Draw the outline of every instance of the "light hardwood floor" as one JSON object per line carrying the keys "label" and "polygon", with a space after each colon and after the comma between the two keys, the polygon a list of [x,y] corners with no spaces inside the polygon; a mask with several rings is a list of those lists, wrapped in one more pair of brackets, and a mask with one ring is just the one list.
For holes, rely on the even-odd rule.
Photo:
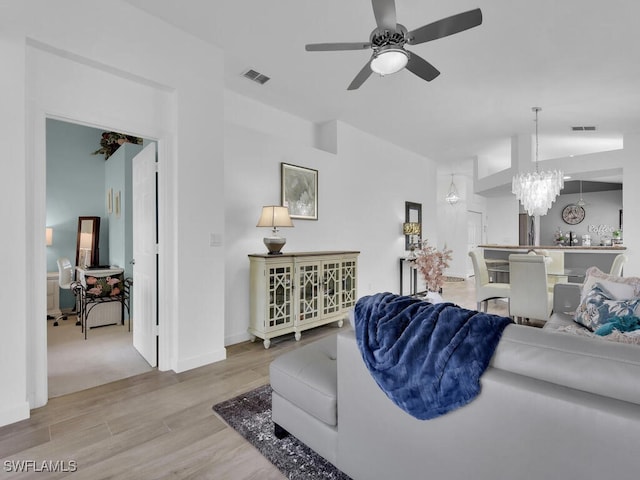
{"label": "light hardwood floor", "polygon": [[[280,354],[337,331],[336,326],[326,326],[304,332],[300,342],[295,342],[292,335],[273,340],[271,348],[265,351],[261,342],[247,342],[227,347],[227,360],[179,374],[154,371],[79,392],[51,399],[47,405],[32,411],[30,419],[0,428],[0,478],[62,478],[66,476],[76,479],[162,479],[166,478],[197,479],[280,479],[285,477],[237,433],[215,415],[212,405],[269,382],[268,364]],[[77,472],[52,474],[33,472],[19,475],[7,472],[7,461],[33,460],[40,468],[43,461],[75,461]],[[475,306],[473,280],[463,282],[445,283],[443,297],[469,309]],[[506,304],[492,301],[488,310],[493,313],[506,314]]]}

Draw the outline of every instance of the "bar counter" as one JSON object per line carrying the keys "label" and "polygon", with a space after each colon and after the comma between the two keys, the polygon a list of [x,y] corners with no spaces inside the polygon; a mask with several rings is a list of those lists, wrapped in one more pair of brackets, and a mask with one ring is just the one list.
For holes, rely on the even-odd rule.
{"label": "bar counter", "polygon": [[595,265],[604,272],[609,272],[615,256],[626,252],[626,247],[621,245],[613,246],[560,246],[556,245],[548,246],[514,245],[504,245],[487,244],[478,246],[483,249],[485,259],[495,262],[497,260],[508,261],[509,254],[516,253],[528,253],[531,249],[538,250],[547,250],[562,251],[564,254],[564,267],[570,269],[585,269]]}

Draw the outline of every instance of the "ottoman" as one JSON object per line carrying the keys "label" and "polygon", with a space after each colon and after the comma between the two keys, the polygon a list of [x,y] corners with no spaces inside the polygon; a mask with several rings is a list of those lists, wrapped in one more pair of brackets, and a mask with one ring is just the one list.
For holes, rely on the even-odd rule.
{"label": "ottoman", "polygon": [[276,435],[280,438],[290,433],[332,463],[336,464],[337,448],[337,333],[296,349],[280,356],[270,364],[270,381],[272,389],[272,418],[274,422]]}

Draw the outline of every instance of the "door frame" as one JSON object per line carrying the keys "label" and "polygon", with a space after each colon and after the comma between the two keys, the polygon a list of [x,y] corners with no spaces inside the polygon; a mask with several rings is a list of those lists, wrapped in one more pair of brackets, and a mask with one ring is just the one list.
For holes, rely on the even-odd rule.
{"label": "door frame", "polygon": [[[163,131],[161,125],[145,125],[137,131],[121,126],[110,125],[108,117],[89,120],[95,113],[88,108],[86,112],[63,112],[32,101],[28,104],[26,138],[27,149],[26,170],[27,185],[25,195],[29,200],[25,219],[26,237],[32,242],[26,246],[27,256],[27,289],[31,292],[42,292],[42,295],[33,295],[27,306],[26,318],[27,368],[27,400],[31,409],[45,405],[48,399],[47,330],[47,323],[41,320],[46,317],[46,248],[44,240],[44,227],[46,223],[46,119],[50,118],[107,130],[119,130],[157,142],[158,166],[157,187],[158,243],[167,247],[159,249],[157,274],[158,278],[158,298],[165,298],[165,293],[173,288],[166,279],[174,278],[170,273],[175,270],[172,257],[169,253],[172,243],[170,234],[174,211],[172,183],[167,180],[171,175],[162,175],[163,170],[168,172],[175,168],[174,145],[175,132]],[[158,303],[158,370],[169,370],[171,365],[174,324],[175,315],[170,314],[175,307],[174,302],[164,301]],[[160,119],[158,123],[166,123],[166,119]]]}

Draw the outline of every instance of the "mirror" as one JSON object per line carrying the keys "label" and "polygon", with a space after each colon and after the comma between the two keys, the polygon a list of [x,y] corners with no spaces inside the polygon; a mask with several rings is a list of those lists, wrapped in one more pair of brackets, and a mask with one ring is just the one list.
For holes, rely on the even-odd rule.
{"label": "mirror", "polygon": [[99,265],[99,244],[100,222],[100,217],[90,216],[80,216],[78,222],[76,256],[76,266],[82,267]]}
{"label": "mirror", "polygon": [[422,241],[422,235],[421,237],[422,227],[422,207],[420,203],[410,202],[405,202],[405,223],[418,223],[420,226],[420,232],[416,235],[405,235],[405,249],[410,250],[412,241],[414,243],[418,243]]}

